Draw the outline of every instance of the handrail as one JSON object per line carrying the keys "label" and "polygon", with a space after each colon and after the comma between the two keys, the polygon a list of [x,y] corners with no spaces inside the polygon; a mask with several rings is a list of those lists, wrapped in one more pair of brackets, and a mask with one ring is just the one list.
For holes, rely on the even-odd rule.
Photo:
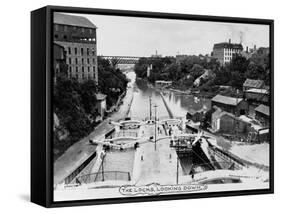
{"label": "handrail", "polygon": [[[100,171],[99,172],[88,174],[83,175],[76,178],[78,181],[78,183],[90,183],[102,181],[109,180],[121,180],[130,181],[131,179],[131,177],[130,172],[122,171],[103,171],[105,172]],[[102,176],[102,178],[100,181],[100,176]]]}

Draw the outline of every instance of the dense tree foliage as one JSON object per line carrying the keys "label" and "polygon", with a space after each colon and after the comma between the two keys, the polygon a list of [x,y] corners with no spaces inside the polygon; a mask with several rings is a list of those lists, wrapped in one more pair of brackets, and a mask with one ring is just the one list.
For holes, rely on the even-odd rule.
{"label": "dense tree foliage", "polygon": [[70,146],[94,130],[96,125],[95,118],[99,115],[96,108],[97,101],[96,98],[96,93],[102,93],[107,95],[107,107],[114,105],[120,94],[121,94],[126,90],[127,82],[126,76],[118,69],[114,69],[111,65],[109,61],[99,58],[98,64],[99,78],[99,85],[97,86],[94,80],[90,80],[82,82],[79,82],[75,79],[71,79],[66,76],[64,71],[57,79],[54,86],[53,103],[54,112],[57,116],[59,120],[59,127],[56,129],[66,130],[68,134],[67,138],[60,139],[58,132],[54,132],[54,144],[55,158],[59,156]]}
{"label": "dense tree foliage", "polygon": [[58,155],[75,142],[90,132],[94,125],[89,118],[91,117],[94,118],[97,116],[97,112],[95,112],[96,98],[95,96],[96,88],[95,82],[91,80],[81,83],[79,83],[76,79],[72,79],[60,77],[58,77],[56,83],[54,87],[54,92],[53,101],[54,111],[59,119],[60,127],[58,128],[66,130],[69,134],[67,139],[59,140],[56,131],[54,137],[54,149],[57,151]]}
{"label": "dense tree foliage", "polygon": [[107,95],[107,105],[110,106],[114,105],[118,98],[120,94],[121,94],[126,91],[126,89],[128,81],[125,74],[122,73],[120,69],[116,69],[111,65],[110,61],[100,57],[98,58],[99,84],[99,89],[102,93]]}
{"label": "dense tree foliage", "polygon": [[[241,89],[246,78],[257,79],[264,80],[267,85],[269,84],[269,60],[267,59],[257,61],[252,59],[247,59],[240,55],[235,55],[230,63],[222,66],[214,59],[207,59],[206,57],[198,55],[200,56],[188,56],[181,60],[177,61],[173,58],[163,58],[151,59],[143,58],[136,64],[135,69],[137,76],[143,78],[147,78],[150,82],[154,82],[156,80],[172,80],[174,86],[181,88],[196,88],[206,91],[215,92],[220,85],[230,86],[234,88]],[[200,86],[195,86],[194,81],[204,73],[206,69],[210,70],[214,74],[208,80],[200,79]],[[152,69],[148,78],[147,76],[147,67],[152,63]]]}

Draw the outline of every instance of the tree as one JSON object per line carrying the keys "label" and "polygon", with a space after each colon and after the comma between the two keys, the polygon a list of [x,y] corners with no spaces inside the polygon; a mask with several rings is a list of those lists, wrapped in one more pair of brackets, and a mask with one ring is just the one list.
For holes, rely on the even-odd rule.
{"label": "tree", "polygon": [[89,80],[87,81],[82,83],[81,86],[81,101],[86,113],[89,114],[91,114],[93,117],[94,119],[97,115],[96,114],[95,108],[97,103],[96,96],[97,91],[97,87],[94,81],[93,80]]}

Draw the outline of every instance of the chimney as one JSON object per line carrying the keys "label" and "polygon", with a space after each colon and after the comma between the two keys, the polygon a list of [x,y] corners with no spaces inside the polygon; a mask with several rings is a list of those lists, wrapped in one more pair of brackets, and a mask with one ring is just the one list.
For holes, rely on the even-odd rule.
{"label": "chimney", "polygon": [[231,44],[231,39],[229,39],[229,44]]}
{"label": "chimney", "polygon": [[248,53],[248,46],[246,46],[246,53]]}
{"label": "chimney", "polygon": [[256,45],[254,45],[254,51],[256,51]]}

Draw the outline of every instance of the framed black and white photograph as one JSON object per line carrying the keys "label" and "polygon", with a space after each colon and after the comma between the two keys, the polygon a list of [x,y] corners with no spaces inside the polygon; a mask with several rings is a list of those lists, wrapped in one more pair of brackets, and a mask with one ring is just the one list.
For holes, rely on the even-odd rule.
{"label": "framed black and white photograph", "polygon": [[49,6],[31,12],[31,78],[32,90],[31,201],[48,207],[165,200],[273,193],[273,20],[146,12],[66,7]]}

